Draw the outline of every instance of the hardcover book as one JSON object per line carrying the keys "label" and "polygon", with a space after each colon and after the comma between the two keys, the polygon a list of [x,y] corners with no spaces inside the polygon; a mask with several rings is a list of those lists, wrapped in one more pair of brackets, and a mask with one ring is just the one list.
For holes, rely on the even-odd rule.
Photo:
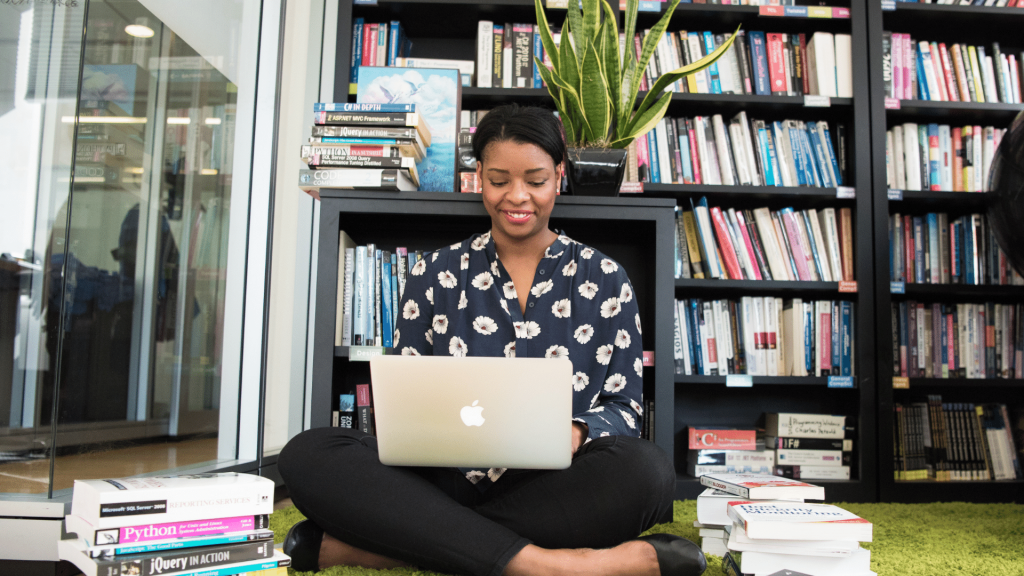
{"label": "hardcover book", "polygon": [[172,522],[129,525],[106,529],[100,529],[73,513],[65,516],[65,528],[67,532],[75,534],[88,545],[96,546],[113,545],[130,545],[175,539],[193,538],[231,533],[256,531],[269,528],[269,514],[262,514],[195,520],[185,520]]}
{"label": "hardcover book", "polygon": [[733,521],[742,526],[749,538],[771,540],[839,540],[865,542],[872,542],[872,523],[837,506],[825,504],[791,503],[767,503],[748,501],[734,501],[729,503],[728,514]]}

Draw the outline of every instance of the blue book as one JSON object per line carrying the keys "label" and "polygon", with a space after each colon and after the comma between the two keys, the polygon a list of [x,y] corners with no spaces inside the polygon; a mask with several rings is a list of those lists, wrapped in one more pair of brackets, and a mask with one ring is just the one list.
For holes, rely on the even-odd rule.
{"label": "blue book", "polygon": [[683,183],[693,183],[693,173],[689,145],[689,138],[684,119],[677,119],[677,130],[679,146],[683,175]]}
{"label": "blue book", "polygon": [[919,46],[918,44],[914,49],[916,56],[916,72],[918,87],[918,100],[931,100],[924,70],[924,58]]}
{"label": "blue book", "polygon": [[397,327],[397,317],[399,313],[398,303],[399,299],[398,262],[398,255],[395,253],[391,253],[391,279],[392,319],[392,325]]}
{"label": "blue book", "polygon": [[410,141],[405,141],[396,139],[382,138],[341,137],[319,137],[319,142],[325,144],[356,144],[379,145],[393,145],[406,144]]}
{"label": "blue book", "polygon": [[841,371],[841,314],[839,301],[831,301],[831,313],[830,317],[831,323],[831,374],[836,376],[840,375]]}
{"label": "blue book", "polygon": [[[711,93],[716,94],[721,94],[722,92],[721,84],[718,66],[716,61],[708,69],[711,82],[710,85]],[[714,52],[715,48],[715,43],[714,38],[710,31],[706,31],[702,32],[706,54],[710,54]]]}
{"label": "blue book", "polygon": [[761,150],[762,163],[764,172],[765,182],[767,186],[771,186],[782,185],[776,183],[775,173],[773,167],[767,139],[770,137],[763,123],[758,123],[757,128],[757,132],[758,144]]}
{"label": "blue book", "polygon": [[814,326],[814,318],[813,303],[803,303],[804,309],[803,313],[804,317],[804,340],[805,362],[805,368],[808,374],[813,374],[815,361],[814,355],[813,334],[815,333]]}
{"label": "blue book", "polygon": [[688,308],[690,316],[689,321],[691,329],[690,336],[690,340],[694,345],[694,357],[695,361],[692,365],[695,366],[694,374],[700,375],[704,375],[703,354],[703,345],[699,328],[703,312],[702,305],[698,299],[690,299]]}
{"label": "blue book", "polygon": [[832,170],[833,180],[837,186],[842,186],[843,184],[841,172],[838,166],[837,156],[836,156],[832,142],[829,128],[827,122],[822,121],[819,124],[824,134],[824,145],[825,151],[830,161]]}
{"label": "blue book", "polygon": [[699,367],[695,354],[696,346],[696,339],[694,335],[693,325],[690,316],[689,300],[683,300],[683,311],[680,317],[682,327],[687,335],[687,349],[684,350],[684,354],[688,354],[690,359],[691,371],[692,374],[700,374]]}
{"label": "blue book", "polygon": [[975,272],[976,266],[976,252],[977,248],[976,241],[976,236],[977,230],[972,216],[965,216],[964,229],[964,236],[965,240],[964,245],[964,261],[966,272],[966,283],[970,285],[981,284],[980,279]]}
{"label": "blue book", "polygon": [[789,125],[788,129],[784,131],[788,136],[790,142],[797,179],[797,185],[802,186],[807,186],[811,184],[808,180],[807,164],[807,159],[800,142],[798,134],[799,130]]}
{"label": "blue book", "polygon": [[840,324],[841,328],[840,361],[840,376],[852,376],[852,357],[851,353],[852,341],[852,323],[853,303],[848,301],[843,301],[840,305],[840,309],[841,319]]}
{"label": "blue book", "polygon": [[[544,58],[544,54],[543,45],[540,34],[536,32],[536,26],[533,35],[533,55],[535,56],[543,62]],[[543,81],[535,60],[532,64],[533,74],[533,89],[543,88]]]}
{"label": "blue book", "polygon": [[390,34],[388,38],[388,49],[386,61],[386,66],[394,66],[396,60],[399,56],[399,49],[401,45],[401,38],[403,35],[403,30],[399,21],[393,19],[390,23]]}
{"label": "blue book", "polygon": [[389,348],[393,347],[393,341],[394,327],[392,321],[392,271],[391,256],[388,251],[382,251],[381,266],[381,314],[382,336],[382,346]]}
{"label": "blue book", "polygon": [[361,64],[362,56],[363,33],[364,27],[364,18],[358,17],[353,20],[353,42],[352,55],[350,67],[350,83],[356,83],[358,76],[358,70]]}
{"label": "blue book", "polygon": [[394,113],[408,113],[416,111],[416,104],[393,104],[371,103],[328,103],[318,102],[314,104],[314,112],[328,111],[339,112],[371,112]]}
{"label": "blue book", "polygon": [[767,147],[769,163],[771,164],[774,176],[775,186],[784,186],[784,182],[781,176],[781,168],[779,162],[776,146],[782,144],[774,139],[770,125],[766,125],[766,136],[765,138]]}
{"label": "blue book", "polygon": [[914,265],[915,274],[914,283],[924,283],[925,256],[923,249],[924,238],[923,221],[921,217],[912,217],[913,227],[914,251]]}
{"label": "blue book", "polygon": [[388,41],[389,35],[389,23],[378,23],[377,53],[379,55],[383,55],[385,59],[385,65],[387,60]]}
{"label": "blue book", "polygon": [[752,67],[754,91],[758,95],[771,96],[771,90],[768,67],[768,62],[766,46],[766,37],[764,31],[752,31],[747,33]]}
{"label": "blue book", "polygon": [[832,181],[831,174],[821,141],[816,129],[816,123],[812,122],[808,124],[807,132],[815,160],[818,167],[822,182],[822,187],[834,187],[835,183]]}
{"label": "blue book", "polygon": [[366,328],[366,311],[365,306],[368,293],[366,278],[367,270],[367,246],[356,246],[356,257],[354,287],[354,298],[353,309],[354,315],[353,324],[352,345],[364,345],[363,339]]}
{"label": "blue book", "polygon": [[929,161],[929,181],[927,189],[922,182],[922,189],[940,190],[942,186],[942,181],[940,169],[941,158],[941,154],[933,156],[931,153],[932,145],[932,138],[938,145],[939,137],[939,127],[937,123],[931,123],[927,125],[928,147],[922,149],[920,153],[928,155]]}
{"label": "blue book", "polygon": [[648,154],[652,183],[660,183],[660,166],[656,133],[657,128],[653,128],[647,133],[648,145]]}
{"label": "blue book", "polygon": [[937,213],[928,213],[926,216],[928,239],[929,253],[928,257],[929,263],[929,278],[925,279],[929,282],[932,282],[932,276],[940,278],[941,263],[939,261],[939,237]]}
{"label": "blue book", "polygon": [[808,134],[808,129],[806,125],[795,131],[800,142],[800,147],[805,158],[805,164],[807,172],[807,185],[821,187],[823,184],[820,171],[811,144]]}

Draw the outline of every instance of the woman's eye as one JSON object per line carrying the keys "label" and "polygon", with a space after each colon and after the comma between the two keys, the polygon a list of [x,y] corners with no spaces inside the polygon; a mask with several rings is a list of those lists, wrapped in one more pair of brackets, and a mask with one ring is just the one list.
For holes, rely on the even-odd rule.
{"label": "woman's eye", "polygon": [[543,186],[547,183],[547,179],[542,181],[530,182],[531,185],[535,187],[539,187]]}
{"label": "woman's eye", "polygon": [[490,181],[490,183],[492,186],[499,187],[503,186],[507,184],[507,182],[500,182]]}

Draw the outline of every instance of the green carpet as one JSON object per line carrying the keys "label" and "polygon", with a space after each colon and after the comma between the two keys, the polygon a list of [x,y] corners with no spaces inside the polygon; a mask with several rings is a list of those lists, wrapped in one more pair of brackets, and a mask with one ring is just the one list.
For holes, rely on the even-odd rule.
{"label": "green carpet", "polygon": [[[881,576],[957,576],[961,575],[1010,576],[1024,576],[1024,505],[951,503],[919,504],[841,504],[837,505],[874,522],[874,542],[863,545],[872,551],[871,568]],[[698,530],[692,526],[696,516],[696,501],[675,502],[674,522],[656,526],[650,531],[677,534],[700,544]],[[383,571],[349,567],[335,567],[320,573],[324,576],[433,576],[437,573],[406,568]],[[282,541],[289,527],[304,517],[292,506],[274,513],[269,524],[278,542]],[[709,555],[706,576],[722,575],[721,558]]]}

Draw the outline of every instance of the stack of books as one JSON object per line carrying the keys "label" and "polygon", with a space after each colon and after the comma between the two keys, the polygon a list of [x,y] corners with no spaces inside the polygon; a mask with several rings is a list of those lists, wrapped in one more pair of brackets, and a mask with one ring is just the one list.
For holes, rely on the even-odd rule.
{"label": "stack of books", "polygon": [[70,514],[65,519],[66,531],[71,537],[58,543],[59,558],[73,563],[87,576],[161,576],[212,575],[224,576],[288,567],[292,559],[274,549],[273,532],[268,528],[273,506],[274,484],[271,480],[248,474],[219,473],[75,481]]}
{"label": "stack of books", "polygon": [[764,439],[757,439],[757,431],[753,428],[689,427],[687,474],[696,477],[714,473],[757,473],[770,474],[774,465],[775,457],[774,450],[765,449]]}
{"label": "stack of books", "polygon": [[[746,94],[788,96],[812,95],[847,98],[852,98],[851,35],[816,32],[810,35],[740,30],[732,46],[717,63],[672,85],[670,91],[709,94]],[[729,38],[730,34],[705,31],[664,32],[645,72],[640,89],[648,90],[661,75],[696,61],[713,52]],[[639,58],[643,42],[650,30],[635,35],[631,43]]]}
{"label": "stack of books", "polygon": [[925,401],[894,405],[895,479],[899,481],[910,480],[962,481],[1013,480],[1024,478],[1014,436],[1021,436],[1020,408],[1014,408],[1012,413],[1005,404],[943,403],[941,395],[928,395]]}
{"label": "stack of books", "polygon": [[361,16],[353,19],[351,63],[350,61],[350,83],[358,82],[360,68],[366,66],[404,67],[411,68],[443,68],[459,70],[462,86],[472,86],[475,75],[475,63],[471,60],[420,58],[409,57],[413,43],[405,34],[405,30],[400,21],[394,20],[389,23],[367,23]]}
{"label": "stack of books", "polygon": [[415,268],[425,255],[421,250],[415,250],[410,254],[408,248],[400,247],[390,251],[371,244],[359,246],[342,230],[339,235],[338,292],[335,340],[335,346],[361,346],[392,347],[398,314],[414,320],[420,312],[408,306],[399,311],[399,304],[408,274],[423,273]]}
{"label": "stack of books", "polygon": [[893,376],[917,378],[1018,379],[1024,377],[1024,308],[1021,304],[986,303],[929,304],[908,300],[892,304],[893,353]]}
{"label": "stack of books", "polygon": [[638,138],[628,150],[626,180],[657,183],[764,186],[800,186],[834,188],[848,182],[845,125],[838,124],[834,139],[828,123],[797,120],[767,121],[748,118],[744,110],[728,121],[718,114],[709,117],[677,118],[664,118],[644,137]]}
{"label": "stack of books", "polygon": [[847,437],[846,417],[840,415],[782,413],[767,413],[765,417],[764,446],[775,450],[774,475],[791,479],[816,480],[850,480],[851,471],[853,440]]}
{"label": "stack of books", "polygon": [[[550,59],[543,47],[539,31],[535,24],[527,23],[511,23],[497,24],[492,21],[479,21],[477,35],[476,86],[480,88],[543,88],[544,84],[534,59],[535,55],[551,67]],[[560,41],[560,33],[554,30],[553,36],[556,46]]]}
{"label": "stack of books", "polygon": [[318,198],[319,188],[364,188],[395,191],[416,191],[420,182],[416,164],[424,158],[431,143],[431,132],[424,117],[416,112],[416,104],[326,103],[314,103],[314,122],[308,144],[301,146],[301,159],[310,169],[300,170],[299,181],[301,189]]}
{"label": "stack of books", "polygon": [[1024,278],[1013,269],[987,221],[986,214],[969,214],[952,218],[946,213],[929,213],[917,216],[895,213],[888,218],[890,246],[890,260],[891,280],[906,283],[987,285],[1024,285]]}
{"label": "stack of books", "polygon": [[690,199],[690,210],[676,208],[676,278],[837,282],[854,280],[853,231],[851,208],[828,208],[797,211],[787,207],[773,212],[766,207],[748,210],[709,206],[703,196],[696,204]]}
{"label": "stack of books", "polygon": [[789,300],[773,297],[743,297],[738,300],[715,300],[685,299],[676,301],[674,350],[675,370],[677,374],[713,376],[717,375],[744,374],[754,376],[853,376],[857,373],[853,361],[855,357],[855,302],[835,300],[807,301],[797,298]]}
{"label": "stack of books", "polygon": [[987,54],[985,47],[931,42],[914,39],[908,34],[885,31],[883,35],[883,77],[887,97],[905,100],[918,100],[991,103],[1021,103],[1020,64],[1015,55],[1003,53],[998,42],[993,42]]}
{"label": "stack of books", "polygon": [[[824,500],[824,491],[822,487],[768,475],[708,475],[701,478],[702,483],[724,494],[712,493],[705,497],[707,507],[716,509],[719,517],[724,506],[725,515],[717,520],[728,520],[722,531],[726,536],[723,564],[726,573],[734,575],[790,574],[799,573],[820,576],[876,576],[870,569],[870,551],[861,547],[860,542],[872,542],[872,523],[841,508],[827,504],[807,503],[803,500]],[[700,497],[698,503],[698,522],[700,518]]]}
{"label": "stack of books", "polygon": [[909,122],[893,126],[886,133],[886,152],[887,186],[892,189],[958,192],[988,192],[991,167],[997,149],[1006,130],[989,126],[971,125],[952,127],[935,123],[923,124]]}

